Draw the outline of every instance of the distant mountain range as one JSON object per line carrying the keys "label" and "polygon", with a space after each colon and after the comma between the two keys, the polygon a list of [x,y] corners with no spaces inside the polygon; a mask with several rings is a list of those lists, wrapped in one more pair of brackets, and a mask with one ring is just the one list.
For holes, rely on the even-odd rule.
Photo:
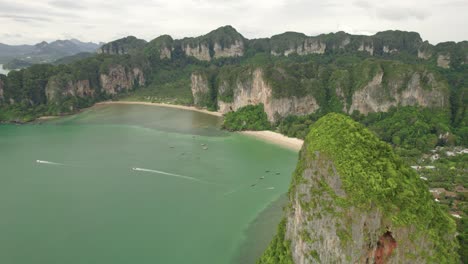
{"label": "distant mountain range", "polygon": [[62,58],[75,55],[81,53],[94,53],[103,43],[82,42],[76,39],[72,39],[68,40],[57,40],[49,43],[44,41],[34,45],[8,45],[0,43],[0,64],[5,64],[6,68],[20,68],[37,63],[50,63]]}

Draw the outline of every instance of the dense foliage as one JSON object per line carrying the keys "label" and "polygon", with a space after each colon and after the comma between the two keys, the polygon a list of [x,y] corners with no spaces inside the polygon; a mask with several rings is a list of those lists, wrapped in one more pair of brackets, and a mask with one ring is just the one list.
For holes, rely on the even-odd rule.
{"label": "dense foliage", "polygon": [[258,105],[251,105],[240,108],[235,112],[231,112],[226,114],[224,119],[223,128],[231,131],[254,130],[268,130],[271,126],[268,120],[266,113],[264,111],[264,107],[262,103]]}
{"label": "dense foliage", "polygon": [[278,226],[276,235],[275,235],[270,244],[262,256],[257,262],[257,264],[293,264],[290,246],[290,241],[285,240],[286,224],[286,219],[283,219]]}
{"label": "dense foliage", "polygon": [[[434,201],[425,184],[414,171],[405,164],[393,151],[390,145],[381,141],[371,132],[362,125],[343,115],[332,113],[318,120],[311,128],[305,142],[305,155],[313,160],[317,151],[326,156],[333,161],[340,176],[346,195],[346,199],[337,196],[333,196],[337,205],[347,208],[354,207],[366,211],[377,207],[394,226],[414,226],[417,231],[413,234],[416,239],[424,237],[432,242],[435,248],[432,256],[425,256],[430,263],[456,263],[458,258],[456,251],[458,246],[454,239],[445,235],[455,233],[455,223],[445,211]],[[295,184],[301,181],[302,173],[298,170],[294,176],[290,192],[294,193]]]}

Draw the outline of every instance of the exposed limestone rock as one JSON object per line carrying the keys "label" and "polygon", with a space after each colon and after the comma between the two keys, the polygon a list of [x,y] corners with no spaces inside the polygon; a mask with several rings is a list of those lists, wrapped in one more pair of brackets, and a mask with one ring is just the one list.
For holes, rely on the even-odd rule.
{"label": "exposed limestone rock", "polygon": [[236,40],[235,42],[228,47],[222,47],[219,43],[215,43],[213,48],[214,50],[214,58],[231,57],[236,57],[243,56],[244,52],[244,44],[242,41]]}
{"label": "exposed limestone rock", "polygon": [[418,49],[418,58],[424,59],[426,60],[432,57],[432,54],[428,51],[426,51]]}
{"label": "exposed limestone rock", "polygon": [[439,54],[437,58],[437,66],[444,68],[446,68],[446,69],[450,67],[450,55],[446,54]]}
{"label": "exposed limestone rock", "polygon": [[203,44],[199,44],[194,47],[193,48],[190,44],[186,44],[183,48],[184,52],[185,52],[186,56],[191,56],[196,58],[200,60],[209,61],[211,60],[209,49],[209,48],[207,45]]}
{"label": "exposed limestone rock", "polygon": [[[410,106],[417,105],[425,107],[444,107],[448,105],[448,93],[441,87],[439,87],[440,83],[436,82],[433,75],[429,73],[416,73],[412,75],[407,83],[403,83],[405,80],[399,79],[387,84],[386,90],[382,84],[383,73],[380,72],[363,88],[355,92],[352,97],[352,104],[348,112],[351,113],[356,109],[361,113],[366,114],[370,112],[386,112],[393,106]],[[428,81],[429,89],[424,89],[421,80],[424,76]],[[400,92],[401,86],[405,88]]]}
{"label": "exposed limestone rock", "polygon": [[285,220],[281,222],[278,232],[258,264],[298,264],[339,263],[368,264],[457,263],[457,252],[456,225],[446,212],[434,201],[427,188],[426,184],[422,184],[419,176],[395,155],[390,145],[380,140],[362,125],[341,114],[330,113],[313,124],[304,142],[289,190],[289,203],[285,211]]}
{"label": "exposed limestone rock", "polygon": [[[225,113],[236,110],[247,105],[252,105],[263,104],[264,108],[269,120],[270,121],[274,122],[278,116],[283,117],[290,115],[305,115],[315,112],[319,107],[315,99],[311,96],[307,96],[299,98],[295,97],[285,98],[274,98],[272,94],[272,89],[264,80],[262,70],[257,69],[253,71],[251,80],[244,82],[237,81],[232,102],[224,102],[218,99],[218,107],[220,112]],[[221,94],[226,88],[222,86],[227,84],[222,84],[219,88]]]}
{"label": "exposed limestone rock", "polygon": [[132,90],[136,85],[141,86],[145,85],[145,79],[142,70],[138,68],[134,68],[128,71],[122,65],[118,65],[110,68],[108,74],[100,74],[100,80],[101,86],[106,93],[110,95],[114,95],[121,91],[128,90]]}
{"label": "exposed limestone rock", "polygon": [[288,49],[281,53],[276,52],[272,49],[271,54],[275,56],[283,55],[287,56],[291,54],[297,53],[299,55],[317,54],[321,54],[325,53],[326,48],[326,44],[320,40],[319,39],[311,38],[307,38],[300,44],[296,46],[291,45]]}
{"label": "exposed limestone rock", "polygon": [[171,54],[172,56],[171,49],[167,47],[166,47],[162,47],[160,50],[160,59],[171,59]]}
{"label": "exposed limestone rock", "polygon": [[70,96],[76,96],[84,98],[85,97],[93,97],[96,91],[92,88],[90,86],[89,80],[85,80],[73,81],[69,78],[62,76],[54,76],[49,79],[45,91],[47,99],[49,102],[61,99],[62,98]]}
{"label": "exposed limestone rock", "polygon": [[398,49],[392,49],[387,46],[384,45],[383,48],[383,52],[386,53],[397,53],[398,51]]}
{"label": "exposed limestone rock", "polygon": [[194,104],[198,106],[203,106],[205,102],[205,100],[209,94],[209,89],[207,77],[199,73],[192,73],[191,78],[191,87],[192,93],[194,100]]}
{"label": "exposed limestone rock", "polygon": [[373,55],[374,51],[374,48],[372,44],[367,45],[369,44],[367,44],[363,43],[359,46],[358,51],[365,51],[369,53],[371,55]]}
{"label": "exposed limestone rock", "polygon": [[4,84],[2,80],[0,78],[0,102],[4,100]]}

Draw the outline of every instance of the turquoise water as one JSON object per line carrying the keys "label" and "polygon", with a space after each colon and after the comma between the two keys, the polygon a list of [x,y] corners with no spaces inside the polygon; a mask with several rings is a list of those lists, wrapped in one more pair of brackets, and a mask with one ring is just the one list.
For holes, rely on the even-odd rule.
{"label": "turquoise water", "polygon": [[[109,105],[95,107],[80,114],[40,124],[0,126],[0,263],[202,263],[240,263],[239,259],[252,259],[266,244],[267,239],[249,235],[261,229],[262,236],[270,236],[276,229],[274,221],[252,231],[252,227],[258,226],[260,213],[286,192],[298,156],[294,152],[241,135],[219,131],[220,118],[194,112],[150,106],[130,105]],[[37,163],[38,159],[51,163]]]}

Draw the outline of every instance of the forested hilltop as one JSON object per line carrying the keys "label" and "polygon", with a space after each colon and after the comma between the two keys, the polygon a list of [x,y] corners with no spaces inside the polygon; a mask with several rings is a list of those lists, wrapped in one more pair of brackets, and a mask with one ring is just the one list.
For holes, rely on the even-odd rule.
{"label": "forested hilltop", "polygon": [[420,176],[428,179],[429,187],[436,192],[440,205],[463,218],[457,220],[462,257],[468,259],[466,224],[467,206],[467,155],[461,154],[468,143],[467,93],[468,89],[468,42],[447,42],[434,45],[422,40],[418,32],[384,31],[371,36],[353,35],[342,32],[310,36],[294,32],[289,32],[262,39],[247,39],[229,25],[199,37],[178,39],[163,35],[148,42],[131,36],[105,44],[92,56],[86,55],[59,61],[57,65],[36,65],[0,76],[0,122],[27,122],[43,115],[58,115],[71,113],[100,101],[121,99],[191,105],[227,114],[224,127],[231,130],[260,129],[273,129],[290,136],[305,138],[311,126],[321,117],[331,112],[344,113],[365,125],[383,140],[391,144],[395,151],[411,165],[436,169],[422,169],[418,171]]}

